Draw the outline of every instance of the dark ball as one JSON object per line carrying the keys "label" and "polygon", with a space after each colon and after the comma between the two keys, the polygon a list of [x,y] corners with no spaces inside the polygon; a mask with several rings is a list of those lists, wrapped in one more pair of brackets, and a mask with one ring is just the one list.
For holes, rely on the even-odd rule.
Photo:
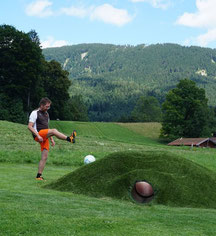
{"label": "dark ball", "polygon": [[144,181],[140,181],[142,182],[136,182],[135,187],[138,194],[144,197],[149,197],[153,195],[154,191],[152,186],[148,183]]}
{"label": "dark ball", "polygon": [[133,187],[131,191],[131,195],[134,200],[139,203],[147,203],[151,201],[154,197],[154,190],[152,186],[148,182],[144,181],[136,181],[136,182],[133,186]]}

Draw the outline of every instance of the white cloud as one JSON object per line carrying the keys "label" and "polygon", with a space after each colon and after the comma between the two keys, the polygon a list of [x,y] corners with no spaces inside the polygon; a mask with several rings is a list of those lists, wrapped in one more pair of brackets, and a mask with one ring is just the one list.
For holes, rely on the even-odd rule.
{"label": "white cloud", "polygon": [[155,8],[167,9],[171,4],[170,0],[132,0],[130,1],[135,3],[140,2],[145,2],[150,4]]}
{"label": "white cloud", "polygon": [[53,13],[51,9],[50,8],[50,7],[52,4],[53,3],[48,0],[38,0],[36,1],[31,3],[27,5],[27,6],[25,10],[26,14],[30,16],[46,17],[49,16],[53,15]]}
{"label": "white cloud", "polygon": [[183,25],[193,27],[202,27],[207,28],[212,27],[216,27],[216,16],[215,12],[216,6],[216,1],[214,0],[196,0],[196,6],[198,11],[194,13],[189,13],[187,12],[178,18],[177,23]]}
{"label": "white cloud", "polygon": [[216,28],[212,29],[211,29],[207,31],[207,33],[200,35],[197,37],[197,41],[200,46],[206,46],[211,42],[216,41]]}
{"label": "white cloud", "polygon": [[184,40],[183,45],[188,46],[193,45],[197,45],[203,47],[209,46],[208,45],[209,43],[214,42],[216,41],[216,28],[212,29],[211,29],[207,31],[207,32],[196,37],[191,37],[187,39]]}
{"label": "white cloud", "polygon": [[216,6],[216,1],[214,0],[196,0],[196,2],[197,12],[193,13],[190,13],[186,12],[181,16],[177,19],[176,23],[180,25],[182,25],[190,27],[202,28],[207,29],[207,33],[198,36],[195,40],[199,46],[205,46],[209,45],[207,44],[216,40],[216,16],[215,12]]}
{"label": "white cloud", "polygon": [[128,23],[132,20],[132,17],[128,14],[127,10],[123,9],[118,9],[109,4],[105,4],[97,7],[91,12],[90,17],[93,20],[100,20],[106,23],[113,24],[118,26],[122,26]]}
{"label": "white cloud", "polygon": [[[112,24],[118,26],[122,26],[130,22],[133,18],[128,12],[126,9],[122,9],[116,8],[109,4],[102,4],[104,5],[87,7],[79,6],[77,7],[73,6],[66,8],[67,7],[62,8],[57,11],[56,10],[57,15],[66,15],[76,17],[83,18],[87,17],[92,20],[97,20],[102,21],[105,23]],[[26,8],[26,14],[30,16],[35,16],[42,17],[54,15],[54,13],[51,9],[52,2],[48,0],[36,0],[36,1],[29,4]]]}
{"label": "white cloud", "polygon": [[124,9],[120,9],[116,8],[109,4],[104,4],[99,6],[81,7],[76,7],[72,6],[68,8],[62,8],[60,11],[61,14],[63,14],[76,17],[85,18],[83,17],[88,17],[92,20],[97,20],[102,21],[105,23],[113,24],[118,26],[122,26],[128,23],[132,20],[132,16],[129,15],[128,11]]}
{"label": "white cloud", "polygon": [[66,15],[78,17],[82,18],[87,16],[89,13],[89,9],[82,7],[76,7],[72,6],[69,8],[63,8],[60,10],[61,14],[65,14]]}
{"label": "white cloud", "polygon": [[44,48],[57,47],[66,46],[64,45],[69,45],[69,44],[67,41],[63,40],[56,40],[51,36],[50,35],[47,39],[47,40],[41,42],[41,47]]}

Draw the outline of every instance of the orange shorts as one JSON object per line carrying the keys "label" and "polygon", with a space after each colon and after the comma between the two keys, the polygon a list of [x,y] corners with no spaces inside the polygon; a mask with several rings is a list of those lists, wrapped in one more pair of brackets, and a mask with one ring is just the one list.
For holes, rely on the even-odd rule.
{"label": "orange shorts", "polygon": [[[47,138],[48,130],[49,129],[45,129],[41,130],[37,133],[43,138],[43,142],[39,144],[41,145],[41,151],[43,151],[45,149],[49,151],[49,139]],[[39,142],[38,141],[38,138],[36,137],[35,136],[35,141]]]}

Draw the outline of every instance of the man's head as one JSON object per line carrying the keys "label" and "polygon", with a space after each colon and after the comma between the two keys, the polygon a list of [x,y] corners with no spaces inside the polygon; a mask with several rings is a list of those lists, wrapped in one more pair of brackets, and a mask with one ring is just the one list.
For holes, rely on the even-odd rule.
{"label": "man's head", "polygon": [[51,101],[49,98],[45,97],[46,98],[42,98],[39,103],[40,110],[43,111],[47,111],[49,109],[52,102]]}

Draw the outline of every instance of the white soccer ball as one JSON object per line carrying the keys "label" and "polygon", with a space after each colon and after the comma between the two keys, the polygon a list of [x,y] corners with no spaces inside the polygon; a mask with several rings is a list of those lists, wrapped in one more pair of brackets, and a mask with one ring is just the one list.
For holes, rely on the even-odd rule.
{"label": "white soccer ball", "polygon": [[96,160],[94,156],[92,155],[87,155],[84,159],[84,164],[88,164],[94,162]]}

